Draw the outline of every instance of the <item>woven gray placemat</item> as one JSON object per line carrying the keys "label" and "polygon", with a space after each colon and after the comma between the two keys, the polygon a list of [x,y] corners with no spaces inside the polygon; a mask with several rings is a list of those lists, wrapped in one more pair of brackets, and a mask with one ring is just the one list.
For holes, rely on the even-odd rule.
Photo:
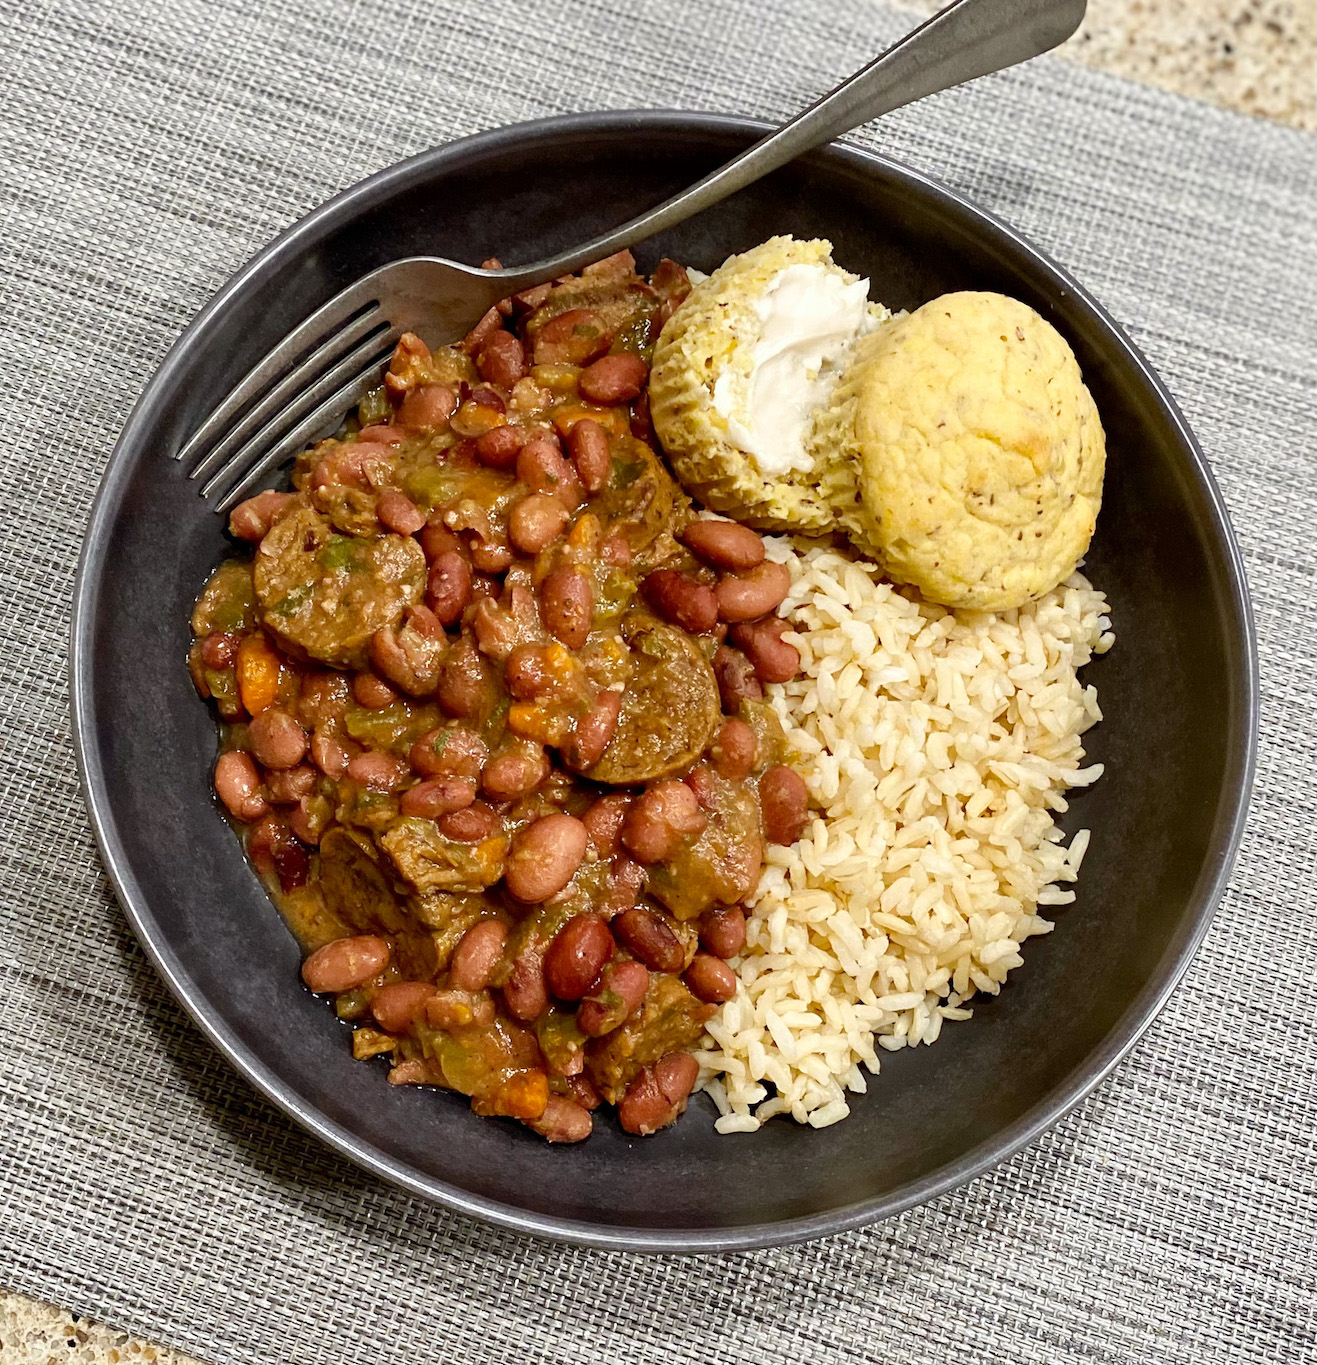
{"label": "woven gray placemat", "polygon": [[64,661],[69,596],[80,534],[104,460],[135,397],[182,326],[219,283],[272,234],[335,190],[402,156],[477,128],[594,106],[684,106],[783,116],[903,30],[907,18],[873,6],[786,0],[573,0],[562,9],[514,0],[101,0],[9,0],[0,42],[0,366],[7,406],[0,498],[11,527],[0,565],[0,860],[0,1281],[224,1362],[584,1361],[673,1362],[1301,1362],[1315,1358],[1316,980],[1317,550],[1313,139],[1046,60],[894,116],[861,137],[944,179],[1004,216],[1070,267],[1128,328],[1179,397],[1217,472],[1242,542],[1257,611],[1263,674],[1262,748],[1250,829],[1225,902],[1194,968],[1137,1051],[1083,1107],[1032,1148],[976,1183],[872,1229],[786,1250],[698,1260],[644,1260],[554,1247],[485,1228],[408,1199],[319,1148],[255,1095],[210,1051],[146,964],[107,888],[86,824],[69,744]]}

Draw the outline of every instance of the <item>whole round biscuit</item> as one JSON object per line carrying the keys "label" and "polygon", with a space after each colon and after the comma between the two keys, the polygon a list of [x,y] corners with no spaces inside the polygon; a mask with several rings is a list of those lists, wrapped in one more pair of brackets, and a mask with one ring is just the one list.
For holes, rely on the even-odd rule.
{"label": "whole round biscuit", "polygon": [[1105,458],[1104,430],[1073,353],[1057,331],[1025,303],[991,292],[961,292],[940,297],[865,339],[840,386],[833,414],[853,427],[853,450],[858,459],[858,504],[844,520],[861,547],[877,555],[890,578],[915,585],[925,598],[948,606],[984,610],[1012,609],[1051,590],[1070,575],[1089,546],[1100,504]]}

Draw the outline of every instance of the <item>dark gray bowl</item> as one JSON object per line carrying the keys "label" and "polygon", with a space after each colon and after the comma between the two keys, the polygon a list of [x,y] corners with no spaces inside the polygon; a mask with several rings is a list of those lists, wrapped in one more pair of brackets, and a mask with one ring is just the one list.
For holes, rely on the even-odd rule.
{"label": "dark gray bowl", "polygon": [[580,115],[494,131],[413,158],[332,199],[264,250],[213,299],[174,347],[131,415],[111,460],[89,525],[76,596],[71,669],[75,733],[88,805],[107,868],[134,929],[169,985],[215,1045],[271,1100],[340,1153],[413,1192],[506,1226],[597,1246],[638,1250],[729,1250],[809,1238],[886,1217],[979,1174],[1037,1136],[1091,1090],[1141,1034],[1187,966],[1221,894],[1245,816],[1255,739],[1256,673],[1248,600],[1238,554],[1206,462],[1169,395],[1125,335],[1071,279],[1005,226],[922,175],[872,154],[835,146],[787,168],[638,253],[650,267],[662,252],[704,269],[776,232],[831,238],[839,262],[872,278],[876,295],[893,307],[912,307],[943,291],[978,287],[1011,293],[1041,310],[1073,344],[1108,429],[1107,494],[1088,568],[1113,605],[1118,647],[1091,667],[1106,717],[1089,746],[1108,771],[1096,788],[1077,797],[1065,825],[1093,829],[1077,903],[1059,913],[1056,933],[1034,942],[1005,990],[931,1048],[890,1056],[847,1122],[819,1132],[778,1121],[752,1137],[718,1137],[703,1098],[680,1124],[646,1141],[630,1140],[610,1119],[580,1148],[551,1148],[514,1123],[476,1119],[456,1095],[387,1087],[379,1065],[356,1063],[328,1007],[299,986],[298,952],[210,799],[215,729],[184,668],[190,603],[227,542],[170,456],[235,379],[291,326],[368,268],[410,253],[526,261],[593,235],[694,180],[763,131],[748,121],[670,112]]}

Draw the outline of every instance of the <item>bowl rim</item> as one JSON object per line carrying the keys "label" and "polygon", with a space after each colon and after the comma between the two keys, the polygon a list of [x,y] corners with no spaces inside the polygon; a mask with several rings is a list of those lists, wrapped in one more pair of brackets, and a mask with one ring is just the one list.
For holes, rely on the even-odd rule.
{"label": "bowl rim", "polygon": [[845,142],[834,143],[803,158],[829,160],[864,174],[876,171],[962,216],[967,215],[1007,255],[1024,258],[1062,295],[1067,294],[1105,330],[1169,418],[1205,495],[1210,524],[1222,550],[1236,630],[1237,664],[1228,684],[1243,722],[1232,735],[1214,831],[1216,848],[1199,871],[1189,906],[1152,976],[1096,1050],[1050,1094],[1008,1126],[937,1171],[874,1198],[804,1217],[725,1228],[627,1228],[539,1213],[471,1193],[417,1171],[329,1119],[253,1057],[190,980],[142,893],[115,825],[92,719],[93,639],[109,522],[122,497],[139,432],[155,418],[164,379],[191,356],[207,326],[243,291],[261,285],[283,262],[375,201],[512,145],[592,132],[615,138],[629,131],[762,135],[775,125],[748,117],[666,109],[637,109],[560,115],[493,128],[428,149],[371,175],[336,194],[286,228],[227,280],[176,339],[138,398],[109,456],[90,512],[75,577],[69,656],[72,735],[82,794],[106,872],[134,933],[171,992],[212,1044],[248,1082],[296,1123],[339,1154],[408,1193],[505,1229],[599,1250],[715,1254],[790,1244],[856,1228],[895,1215],[976,1178],[1027,1146],[1083,1101],[1137,1043],[1184,974],[1208,930],[1240,848],[1253,784],[1259,720],[1258,662],[1253,617],[1243,562],[1221,495],[1201,448],[1172,396],[1141,352],[1104,308],[1064,269],[1003,221],[946,185],[886,155]]}

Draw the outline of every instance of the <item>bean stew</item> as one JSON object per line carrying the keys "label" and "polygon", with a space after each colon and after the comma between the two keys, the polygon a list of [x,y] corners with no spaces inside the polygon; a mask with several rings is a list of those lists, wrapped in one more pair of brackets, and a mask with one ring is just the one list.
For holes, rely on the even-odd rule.
{"label": "bean stew", "polygon": [[222,720],[214,790],[305,954],[302,979],[352,1025],[355,1057],[386,1056],[390,1083],[441,1086],[467,1095],[476,1114],[515,1117],[553,1143],[584,1140],[602,1101],[613,1105],[626,1132],[649,1135],[682,1114],[700,1071],[692,1051],[717,1007],[738,989],[732,960],[745,944],[745,902],[758,884],[766,840],[794,843],[806,822],[806,786],[785,761],[783,735],[762,687],[794,675],[800,660],[777,614],[789,581],[751,528],[698,516],[657,453],[645,400],[652,341],[690,287],[684,268],[664,260],[647,281],[627,252],[503,302],[458,343],[432,351],[411,333],[399,341],[381,385],[366,396],[341,433],[297,457],[290,491],[262,491],[233,510],[229,530],[253,552],[220,564],[192,612],[191,678]]}

